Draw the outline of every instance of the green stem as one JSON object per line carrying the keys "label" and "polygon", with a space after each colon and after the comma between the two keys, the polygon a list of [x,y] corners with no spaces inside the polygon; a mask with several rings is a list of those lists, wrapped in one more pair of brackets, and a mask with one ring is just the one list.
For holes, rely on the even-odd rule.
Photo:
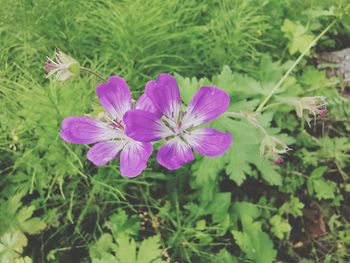
{"label": "green stem", "polygon": [[106,79],[100,74],[88,68],[84,67],[80,67],[80,71],[89,73],[95,76],[103,81],[106,81]]}
{"label": "green stem", "polygon": [[264,127],[259,124],[255,117],[257,115],[253,113],[244,114],[246,113],[228,112],[226,112],[225,115],[227,115],[230,117],[238,118],[242,119],[246,119],[251,125],[258,129],[266,136],[268,136],[268,134]]}
{"label": "green stem", "polygon": [[270,104],[260,109],[258,113],[262,112],[268,109],[276,107],[282,105],[286,105],[285,103],[280,102],[276,103]]}
{"label": "green stem", "polygon": [[225,112],[224,115],[227,115],[234,118],[243,118],[245,117],[244,114],[235,112]]}
{"label": "green stem", "polygon": [[338,161],[336,160],[334,161],[338,170],[342,177],[344,182],[346,183],[348,179],[349,178],[347,174],[341,167]]}
{"label": "green stem", "polygon": [[260,112],[269,100],[276,92],[281,86],[286,79],[295,68],[309,51],[318,41],[337,21],[336,19],[331,23],[316,37],[300,55],[293,64],[283,76],[276,85],[265,98],[260,104],[258,108],[257,107],[256,112]]}

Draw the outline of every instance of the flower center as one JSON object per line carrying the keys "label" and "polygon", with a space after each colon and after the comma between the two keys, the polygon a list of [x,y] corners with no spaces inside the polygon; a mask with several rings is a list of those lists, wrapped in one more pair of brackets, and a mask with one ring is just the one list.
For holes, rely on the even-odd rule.
{"label": "flower center", "polygon": [[183,141],[186,142],[185,137],[185,135],[190,134],[192,129],[193,129],[193,125],[189,126],[184,121],[184,117],[186,112],[182,111],[180,111],[178,116],[175,118],[169,118],[165,116],[162,117],[162,122],[171,130],[172,134],[165,139],[168,140],[175,138],[179,138]]}
{"label": "flower center", "polygon": [[123,134],[125,129],[123,121],[118,119],[119,118],[114,118],[114,119],[110,117],[106,114],[104,116],[109,125],[115,130],[119,130],[123,132]]}
{"label": "flower center", "polygon": [[187,131],[183,128],[182,118],[183,114],[182,115],[181,111],[177,119],[170,119],[164,116],[162,118],[163,123],[173,132],[175,136],[180,136]]}
{"label": "flower center", "polygon": [[118,129],[124,131],[124,126],[121,120],[120,122],[118,119],[114,119],[116,120],[113,120],[112,125],[114,129]]}
{"label": "flower center", "polygon": [[182,128],[181,123],[176,123],[175,127],[173,128],[176,135],[176,136],[180,136],[186,131]]}

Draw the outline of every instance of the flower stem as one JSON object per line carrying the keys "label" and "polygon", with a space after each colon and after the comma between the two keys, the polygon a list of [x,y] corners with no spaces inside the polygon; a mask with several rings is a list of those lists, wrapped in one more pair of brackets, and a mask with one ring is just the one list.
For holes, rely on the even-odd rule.
{"label": "flower stem", "polygon": [[244,114],[236,112],[225,112],[224,114],[234,118],[243,118],[245,117]]}
{"label": "flower stem", "polygon": [[258,113],[262,112],[268,109],[276,107],[281,105],[285,105],[287,104],[280,102],[276,102],[278,103],[273,103],[266,106],[260,109]]}
{"label": "flower stem", "polygon": [[95,76],[103,81],[106,81],[106,79],[100,74],[94,71],[89,68],[84,67],[80,67],[80,69],[82,72],[86,72],[91,74]]}
{"label": "flower stem", "polygon": [[255,117],[257,115],[253,113],[244,113],[230,112],[226,112],[225,115],[227,115],[230,117],[242,119],[246,119],[250,124],[261,131],[265,136],[268,135],[268,134],[264,127],[259,124]]}
{"label": "flower stem", "polygon": [[336,19],[331,23],[316,37],[300,55],[295,61],[292,65],[279,81],[276,85],[265,98],[260,104],[258,108],[257,107],[256,112],[260,112],[261,110],[266,104],[269,100],[276,92],[281,86],[285,80],[300,62],[303,58],[309,51],[318,41],[337,21],[337,19]]}

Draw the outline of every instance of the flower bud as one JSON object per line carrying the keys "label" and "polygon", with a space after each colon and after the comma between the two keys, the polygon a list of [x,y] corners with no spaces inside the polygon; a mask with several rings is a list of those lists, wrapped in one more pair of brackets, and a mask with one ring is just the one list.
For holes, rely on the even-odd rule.
{"label": "flower bud", "polygon": [[313,118],[314,122],[316,122],[317,117],[323,118],[325,117],[327,112],[328,112],[326,98],[322,96],[315,96],[311,97],[306,97],[291,99],[287,99],[281,100],[286,103],[294,106],[298,117],[300,118],[304,118],[307,122],[310,127],[310,122]]}
{"label": "flower bud", "polygon": [[305,119],[308,123],[310,126],[310,122],[311,118],[313,118],[315,123],[317,117],[319,116],[319,117],[323,118],[327,112],[327,105],[326,98],[322,96],[316,96],[312,97],[304,97],[300,99],[300,102],[302,106],[303,110],[304,117]]}
{"label": "flower bud", "polygon": [[266,134],[262,141],[260,145],[260,155],[263,157],[272,157],[274,161],[272,162],[276,165],[281,165],[283,162],[281,155],[287,153],[290,149],[286,144],[277,138],[273,136]]}
{"label": "flower bud", "polygon": [[80,70],[80,66],[78,62],[74,59],[61,51],[59,51],[59,50],[55,52],[55,61],[47,57],[47,60],[45,64],[45,70],[47,74],[47,78],[54,74],[56,74],[56,79],[60,81],[65,81],[79,74]]}

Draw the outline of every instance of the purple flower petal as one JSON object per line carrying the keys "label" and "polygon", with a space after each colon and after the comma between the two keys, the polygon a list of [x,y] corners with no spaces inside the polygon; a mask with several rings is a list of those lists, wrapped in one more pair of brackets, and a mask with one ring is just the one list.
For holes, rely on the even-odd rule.
{"label": "purple flower petal", "polygon": [[167,127],[164,124],[156,114],[149,112],[141,110],[129,110],[125,115],[123,120],[125,124],[125,130],[127,135],[137,141],[148,142],[152,141],[156,141],[162,138],[164,138],[172,134],[171,130]]}
{"label": "purple flower petal", "polygon": [[131,96],[130,91],[128,85],[124,79],[118,76],[113,76],[108,79],[108,82],[100,84],[97,88],[96,92],[101,104],[109,114],[113,120],[117,119],[118,121],[122,120],[124,115],[127,111],[131,109]]}
{"label": "purple flower petal", "polygon": [[127,143],[121,153],[120,160],[120,165],[121,175],[129,177],[135,177],[142,173],[142,171],[146,168],[148,160],[152,152],[152,143],[143,143],[135,141]]}
{"label": "purple flower petal", "polygon": [[230,101],[230,97],[226,92],[215,87],[201,87],[194,96],[191,100],[188,106],[188,110],[183,119],[183,123],[185,127],[197,126],[203,123],[208,122],[218,117],[226,111],[229,105]]}
{"label": "purple flower petal", "polygon": [[63,120],[60,133],[61,138],[66,141],[70,143],[77,144],[92,144],[104,140],[108,140],[117,136],[118,132],[110,127],[105,123],[101,122],[97,120],[85,117],[70,117]]}
{"label": "purple flower petal", "polygon": [[180,92],[176,80],[171,75],[167,74],[160,74],[156,80],[150,81],[146,84],[145,91],[146,95],[150,98],[154,105],[159,111],[170,119],[177,119],[181,108],[181,103]]}
{"label": "purple flower petal", "polygon": [[186,139],[193,149],[202,154],[208,157],[212,157],[224,154],[230,147],[232,142],[232,136],[228,133],[224,133],[214,129],[210,128],[202,128],[204,129],[199,129],[192,131],[190,135],[186,135]]}
{"label": "purple flower petal", "polygon": [[180,168],[181,165],[190,162],[194,160],[194,156],[191,147],[184,142],[179,138],[174,138],[168,142],[160,148],[157,154],[157,159],[158,163],[170,170],[174,170]]}
{"label": "purple flower petal", "polygon": [[103,165],[110,161],[114,159],[119,152],[123,149],[124,145],[121,141],[103,141],[105,142],[100,142],[96,144],[88,151],[87,156],[87,157],[94,165],[99,166]]}
{"label": "purple flower petal", "polygon": [[155,114],[160,118],[162,115],[162,114],[154,105],[152,101],[148,98],[146,94],[143,94],[138,100],[136,103],[135,108],[135,109],[142,110],[154,113]]}

